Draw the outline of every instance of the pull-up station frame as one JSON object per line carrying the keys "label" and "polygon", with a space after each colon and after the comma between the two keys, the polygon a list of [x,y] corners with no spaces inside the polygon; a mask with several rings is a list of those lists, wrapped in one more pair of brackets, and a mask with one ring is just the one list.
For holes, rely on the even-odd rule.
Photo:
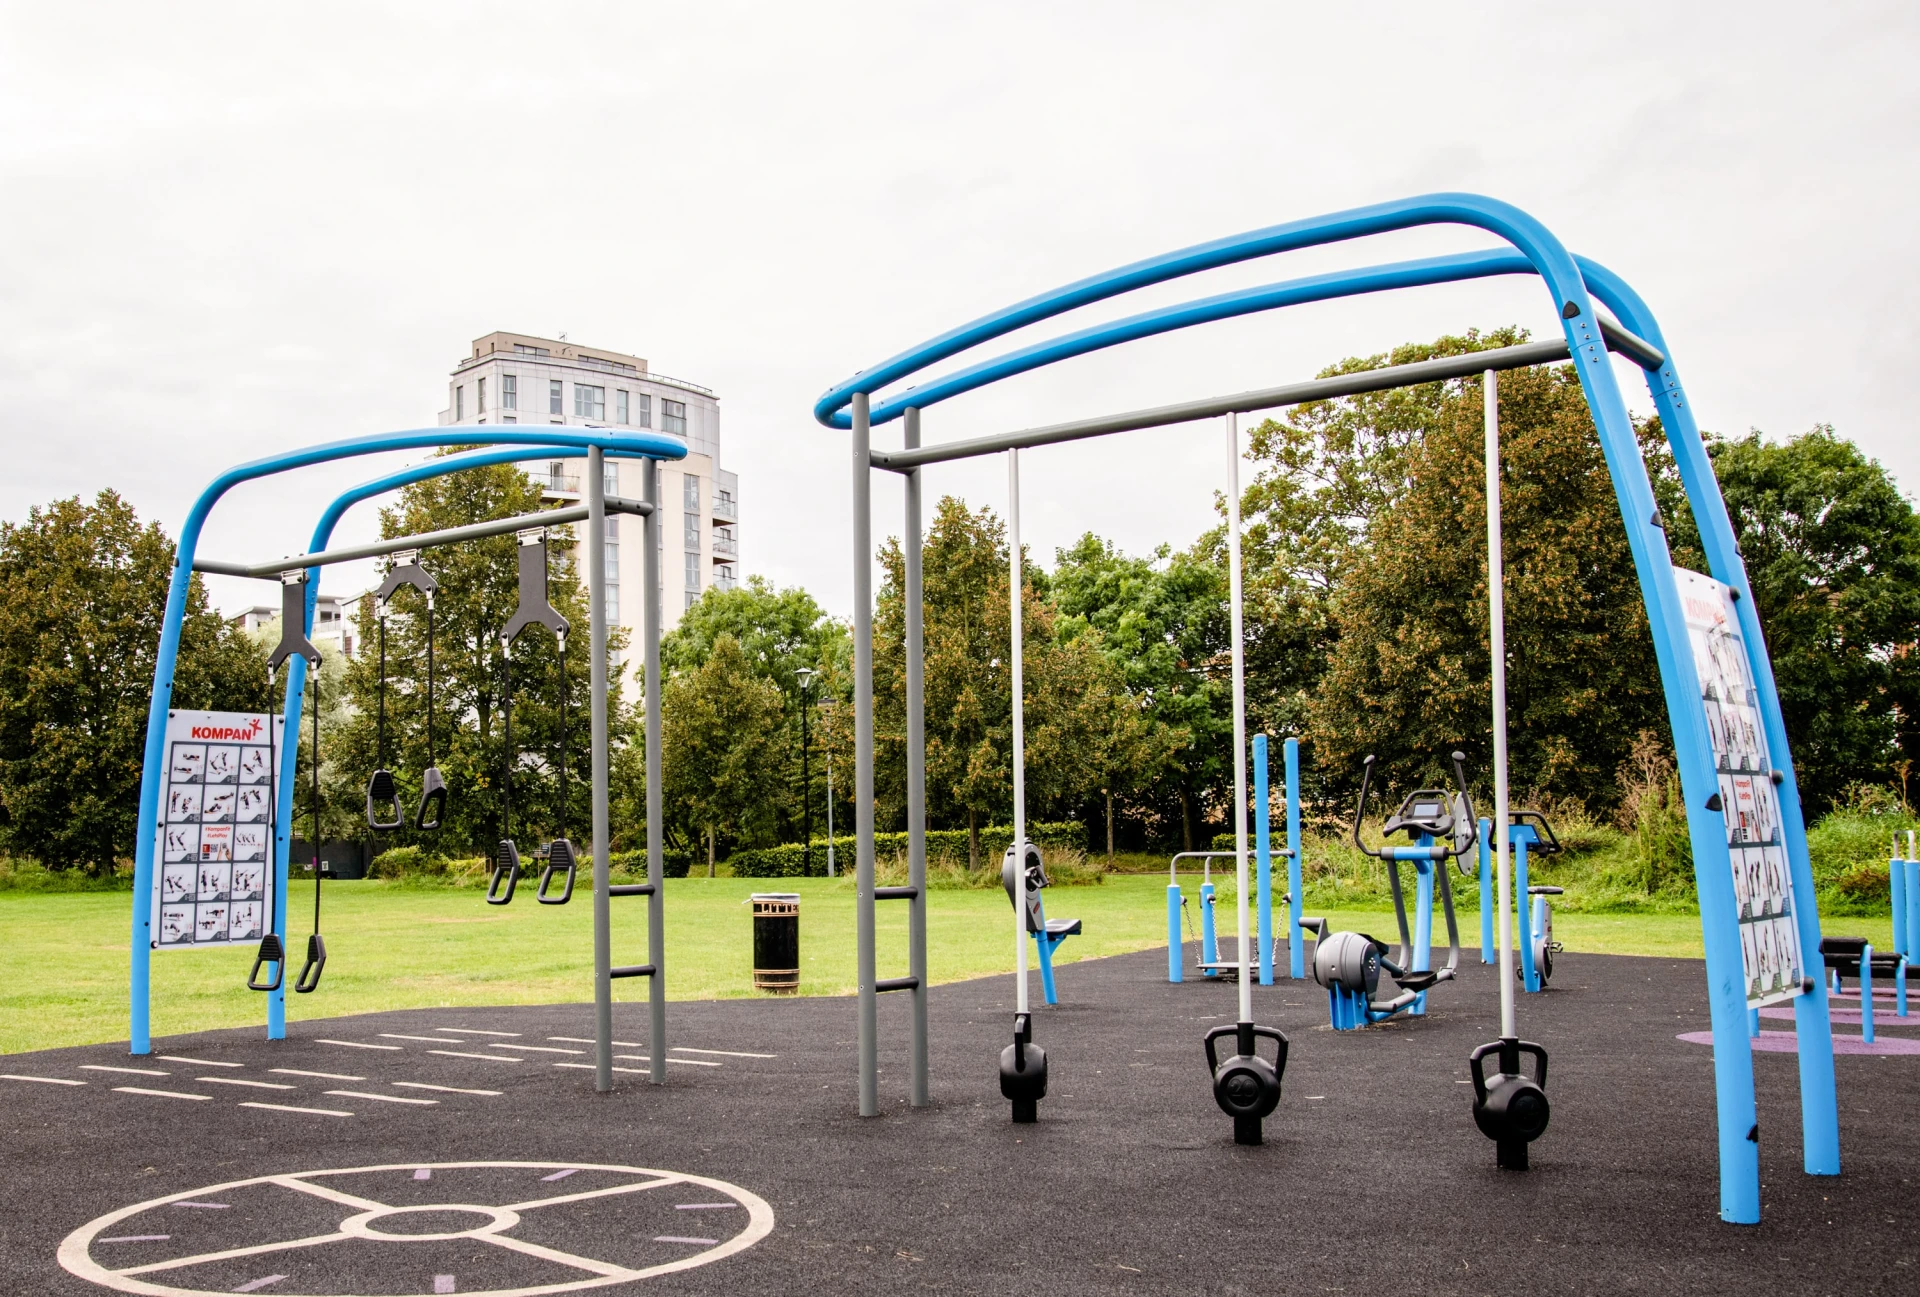
{"label": "pull-up station frame", "polygon": [[[1701,914],[1713,1039],[1722,1220],[1756,1224],[1760,1215],[1757,1119],[1741,931],[1718,764],[1680,587],[1636,433],[1608,353],[1624,354],[1643,370],[1699,531],[1711,578],[1727,587],[1729,632],[1740,645],[1778,802],[1777,846],[1784,851],[1794,902],[1786,923],[1805,959],[1818,957],[1820,929],[1801,806],[1775,683],[1741,555],[1692,411],[1656,319],[1632,286],[1601,264],[1572,254],[1544,225],[1517,207],[1480,195],[1444,192],[1353,209],[1213,240],[1087,277],[962,324],[840,382],[814,403],[817,422],[850,432],[855,663],[855,774],[859,955],[859,1111],[878,1114],[875,996],[895,987],[914,991],[911,1103],[927,1103],[924,876],[925,822],[920,470],[928,464],[1560,361],[1573,361],[1612,477],[1655,645],[1688,815]],[[1563,338],[931,446],[920,442],[921,412],[937,403],[1018,374],[1133,340],[1278,308],[1371,293],[1505,275],[1535,276],[1548,290]],[[1318,274],[1157,308],[1030,344],[891,393],[894,384],[982,344],[1071,310],[1182,277],[1276,254],[1432,225],[1475,227],[1503,241],[1500,248]],[[877,467],[906,476],[904,564],[907,785],[910,887],[875,890],[871,471]],[[1804,1166],[1808,1174],[1837,1175],[1840,1165],[1831,1027],[1824,995],[1794,995]],[[911,901],[910,977],[881,982],[874,969],[874,901],[899,893]],[[900,450],[874,450],[871,427],[897,419],[904,424]]]}

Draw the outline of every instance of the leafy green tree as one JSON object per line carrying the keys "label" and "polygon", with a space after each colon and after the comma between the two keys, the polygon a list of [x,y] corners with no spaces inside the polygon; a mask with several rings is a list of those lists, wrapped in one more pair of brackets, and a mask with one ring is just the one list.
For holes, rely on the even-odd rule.
{"label": "leafy green tree", "polygon": [[[1608,807],[1620,796],[1615,780],[1641,730],[1667,733],[1664,705],[1638,584],[1611,480],[1577,378],[1567,366],[1504,373],[1500,386],[1510,745],[1516,788]],[[1334,643],[1309,705],[1316,759],[1324,771],[1353,773],[1366,753],[1379,754],[1386,782],[1444,778],[1444,751],[1459,746],[1482,771],[1491,757],[1482,395],[1478,378],[1447,384],[1423,406],[1424,434],[1393,461],[1404,485],[1382,492],[1364,534],[1341,557],[1328,604]],[[1643,448],[1657,477],[1671,478],[1655,425],[1641,429]]]}
{"label": "leafy green tree", "polygon": [[702,666],[673,678],[662,687],[663,787],[669,822],[689,839],[705,839],[710,876],[720,836],[749,846],[771,838],[773,804],[766,791],[780,769],[778,739],[786,712],[781,694],[771,682],[758,677],[737,638],[721,631]]}
{"label": "leafy green tree", "polygon": [[[509,803],[506,782],[505,685],[499,635],[518,607],[516,537],[507,535],[434,548],[421,561],[439,583],[433,610],[435,660],[433,754],[451,789],[444,827],[431,835],[405,829],[386,836],[394,844],[416,842],[440,851],[485,853],[508,827],[522,840],[557,834],[563,826],[578,842],[589,828],[590,783],[588,611],[570,528],[549,532],[549,600],[571,626],[566,655],[568,805],[560,808],[557,790],[562,686],[556,637],[543,626],[528,627],[511,649],[513,767]],[[386,764],[399,778],[404,806],[411,810],[427,760],[425,602],[411,587],[401,587],[387,606]],[[381,515],[382,535],[395,537],[530,513],[540,508],[541,488],[511,464],[469,470],[412,484]],[[359,609],[363,650],[347,669],[343,688],[351,707],[336,733],[322,732],[324,796],[365,834],[364,788],[378,761],[379,672],[377,611],[369,594]],[[621,702],[618,672],[608,672],[613,767],[631,775],[642,767],[619,756],[636,727]],[[616,789],[615,800],[622,808],[645,804],[628,789]],[[624,632],[612,631],[608,650],[624,646]]]}
{"label": "leafy green tree", "polygon": [[[140,525],[132,507],[112,491],[102,491],[90,506],[75,497],[32,510],[24,523],[0,525],[0,831],[9,850],[37,858],[50,869],[81,868],[104,875],[133,854],[148,706],[175,548],[156,524]],[[210,607],[197,576],[190,587],[172,698],[175,708],[263,712],[268,699],[265,663],[248,637],[228,626]]]}
{"label": "leafy green tree", "polygon": [[1920,639],[1920,520],[1883,468],[1824,424],[1784,442],[1769,443],[1759,434],[1713,442],[1708,449],[1744,559],[1771,657],[1799,784],[1811,810],[1824,810],[1856,783],[1883,783],[1896,778],[1898,764],[1920,750],[1920,679],[1913,654]]}
{"label": "leafy green tree", "polygon": [[1090,532],[1058,555],[1050,586],[1066,637],[1091,630],[1104,657],[1121,675],[1120,698],[1090,739],[1100,754],[1102,800],[1111,852],[1115,803],[1161,832],[1176,822],[1183,849],[1191,849],[1208,801],[1217,801],[1231,770],[1231,691],[1226,566],[1195,552],[1174,554],[1163,544],[1150,559],[1127,556]]}

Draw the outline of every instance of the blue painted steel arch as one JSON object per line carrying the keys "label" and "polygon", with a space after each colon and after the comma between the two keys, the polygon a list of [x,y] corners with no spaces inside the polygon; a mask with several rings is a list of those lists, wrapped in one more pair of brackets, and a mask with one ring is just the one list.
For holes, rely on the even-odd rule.
{"label": "blue painted steel arch", "polygon": [[[1723,1220],[1749,1224],[1759,1221],[1757,1120],[1736,914],[1723,818],[1703,808],[1719,791],[1683,611],[1663,528],[1657,523],[1651,487],[1590,298],[1598,296],[1634,331],[1660,349],[1668,361],[1648,384],[1664,420],[1715,576],[1740,591],[1740,617],[1771,750],[1786,776],[1780,790],[1789,858],[1794,872],[1803,952],[1818,952],[1819,924],[1806,857],[1804,825],[1772,673],[1731,529],[1668,349],[1649,310],[1624,282],[1593,262],[1578,262],[1543,225],[1510,204],[1471,194],[1436,194],[1293,222],[1182,249],[1080,280],[961,325],[833,386],[814,405],[816,419],[827,426],[851,428],[848,407],[857,393],[871,395],[944,359],[1031,324],[1142,287],[1267,255],[1428,224],[1465,224],[1495,233],[1515,249],[1413,261],[1274,284],[1125,317],[983,361],[879,402],[868,416],[873,424],[1073,355],[1207,321],[1326,298],[1500,274],[1537,273],[1548,285],[1613,479],[1651,627],[1672,726],[1696,863],[1714,1038]],[[1824,1003],[1803,995],[1797,1003],[1806,1170],[1817,1175],[1839,1173],[1830,1027]]]}
{"label": "blue painted steel arch", "polygon": [[[576,458],[597,447],[612,457],[679,461],[688,453],[685,443],[674,436],[575,426],[567,427],[466,426],[409,430],[340,440],[243,463],[218,476],[198,497],[182,527],[164,615],[150,705],[136,835],[133,909],[130,936],[130,1053],[141,1056],[151,1052],[150,1017],[151,895],[165,733],[181,632],[198,541],[213,507],[234,486],[294,469],[373,454],[454,446],[491,446],[497,448],[435,458],[349,489],[328,506],[315,530],[311,553],[323,548],[339,519],[355,502],[418,481],[488,464],[538,458]],[[274,931],[284,936],[289,823],[277,830]],[[286,712],[288,734],[298,733],[306,671],[306,661],[297,655],[289,660]],[[297,743],[287,743],[282,755],[278,793],[285,798],[291,790]],[[269,1036],[284,1037],[284,990],[269,997]],[[304,630],[311,631],[318,593],[318,568],[309,568]]]}

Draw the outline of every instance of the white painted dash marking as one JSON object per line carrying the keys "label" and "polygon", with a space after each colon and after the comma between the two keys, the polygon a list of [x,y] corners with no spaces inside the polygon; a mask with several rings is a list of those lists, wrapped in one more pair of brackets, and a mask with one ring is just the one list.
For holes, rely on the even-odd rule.
{"label": "white painted dash marking", "polygon": [[[594,1070],[595,1064],[556,1062],[551,1065],[560,1068],[587,1070]],[[609,1069],[614,1072],[643,1075],[649,1074],[646,1069],[631,1068],[614,1066]]]}
{"label": "white painted dash marking", "polygon": [[293,1090],[299,1087],[290,1084],[265,1082],[245,1079],[211,1076],[194,1078],[199,1082],[254,1088],[261,1088],[282,1091]]}
{"label": "white painted dash marking", "polygon": [[64,1078],[57,1078],[18,1074],[0,1074],[0,1079],[27,1082],[32,1082],[68,1086],[87,1086],[87,1081]]}
{"label": "white painted dash marking", "polygon": [[166,1241],[170,1239],[170,1235],[164,1234],[147,1234],[143,1235],[120,1236],[100,1238],[96,1241],[103,1243],[120,1243],[154,1241]]}
{"label": "white painted dash marking", "polygon": [[350,1117],[354,1115],[351,1111],[292,1106],[254,1101],[243,1101],[237,1106],[310,1115],[323,1115],[335,1117]]}
{"label": "white painted dash marking", "polygon": [[212,1060],[203,1060],[179,1056],[161,1055],[155,1057],[161,1060],[187,1064],[204,1067],[209,1066],[221,1068],[230,1068],[237,1069],[245,1067],[245,1064]]}
{"label": "white painted dash marking", "polygon": [[250,1281],[235,1288],[231,1291],[235,1293],[249,1293],[254,1292],[286,1279],[289,1276],[282,1274],[274,1274]]}
{"label": "white painted dash marking", "polygon": [[170,1072],[161,1070],[101,1065],[80,1065],[80,1070],[88,1070],[131,1075],[165,1077],[170,1076]]}
{"label": "white painted dash marking", "polygon": [[284,1068],[269,1069],[271,1073],[321,1079],[354,1082],[364,1081],[366,1077],[355,1075],[339,1074]]}
{"label": "white painted dash marking", "polygon": [[382,1039],[389,1039],[441,1044],[463,1044],[468,1042],[458,1039],[451,1039],[445,1036],[424,1036],[393,1033],[378,1033]]}
{"label": "white painted dash marking", "polygon": [[444,1031],[451,1033],[461,1033],[473,1035],[482,1035],[509,1038],[517,1038],[521,1033],[517,1033],[458,1027],[454,1028],[433,1028],[433,1030]]}
{"label": "white painted dash marking", "polygon": [[516,1063],[524,1060],[517,1058],[480,1054],[460,1051],[440,1050],[425,1051],[434,1055],[492,1061],[503,1061]]}
{"label": "white painted dash marking", "polygon": [[451,1275],[435,1275],[433,1283],[433,1291],[437,1294],[451,1294],[457,1291],[456,1287],[455,1276]]}
{"label": "white painted dash marking", "polygon": [[413,1174],[413,1179],[417,1181],[425,1181],[431,1179],[431,1170],[428,1168],[417,1168]]}
{"label": "white painted dash marking", "polygon": [[187,1201],[179,1201],[172,1204],[173,1206],[183,1208],[212,1209],[229,1209],[231,1204],[211,1202]]}
{"label": "white painted dash marking", "polygon": [[[713,1061],[668,1057],[665,1061],[672,1064],[699,1066],[714,1068],[724,1065]],[[650,1056],[640,1055],[615,1055],[614,1057],[621,1058],[630,1061],[639,1061],[644,1062],[651,1061]]]}
{"label": "white painted dash marking", "polygon": [[777,1055],[772,1054],[710,1049],[681,1046],[670,1046],[670,1053],[674,1051],[718,1056],[759,1059],[775,1059]]}
{"label": "white painted dash marking", "polygon": [[557,1054],[579,1055],[586,1052],[585,1050],[525,1045],[495,1044],[489,1048]]}
{"label": "white painted dash marking", "polygon": [[356,1042],[324,1038],[316,1038],[316,1043],[361,1049],[401,1052],[401,1046]]}
{"label": "white painted dash marking", "polygon": [[739,1202],[699,1203],[676,1204],[676,1210],[707,1210],[730,1209],[742,1206]]}
{"label": "white painted dash marking", "polygon": [[717,1244],[718,1240],[707,1238],[663,1235],[654,1237],[654,1242],[706,1246]]}
{"label": "white painted dash marking", "polygon": [[344,1090],[330,1090],[325,1092],[328,1096],[359,1098],[388,1103],[429,1106],[436,1105],[440,1100],[415,1098]]}
{"label": "white painted dash marking", "polygon": [[560,1180],[571,1176],[578,1173],[578,1168],[567,1168],[546,1176],[541,1177],[542,1182],[551,1182]]}
{"label": "white painted dash marking", "polygon": [[[550,1041],[565,1043],[584,1044],[597,1044],[596,1040],[590,1038],[548,1037]],[[608,1043],[616,1047],[633,1049],[646,1048],[646,1044],[639,1042],[625,1042],[614,1040]]]}
{"label": "white painted dash marking", "polygon": [[129,1086],[112,1087],[118,1092],[197,1101],[209,1101],[214,1096],[180,1092],[173,1092]]}
{"label": "white painted dash marking", "polygon": [[[396,1081],[389,1083],[400,1088],[417,1089],[438,1092],[490,1097],[499,1097],[503,1092],[491,1090],[455,1087],[425,1083],[402,1081]],[[364,1078],[349,1078],[357,1081]]]}

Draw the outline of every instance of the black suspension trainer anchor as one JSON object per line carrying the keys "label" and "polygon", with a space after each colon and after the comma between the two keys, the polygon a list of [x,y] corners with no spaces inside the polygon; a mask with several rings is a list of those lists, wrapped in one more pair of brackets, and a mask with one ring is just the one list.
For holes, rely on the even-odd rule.
{"label": "black suspension trainer anchor", "polygon": [[[419,566],[419,551],[407,551],[395,555],[396,561],[375,596],[378,613],[379,658],[377,742],[377,767],[369,779],[366,794],[366,817],[370,830],[388,832],[405,827],[407,816],[401,805],[397,781],[386,764],[386,608],[393,594],[404,585],[420,591],[427,601],[429,621],[429,693],[428,698],[429,770],[438,779],[431,756],[431,675],[432,671],[431,624],[432,597],[438,583]],[[442,788],[441,799],[444,803],[444,780],[439,780]],[[423,810],[425,803],[425,782],[423,778]]]}
{"label": "black suspension trainer anchor", "polygon": [[[306,634],[308,572],[304,569],[282,573],[281,639],[266,662],[270,694],[275,670],[284,662],[296,656],[306,660],[314,677],[316,697],[314,749],[317,761],[319,651]],[[246,985],[253,991],[277,992],[283,983],[287,959],[285,945],[280,935],[272,930],[271,914]],[[313,969],[313,983],[318,985],[318,968],[325,964],[324,943],[318,932],[318,804],[316,796],[316,906],[315,929],[309,943],[307,967]],[[278,834],[277,801],[279,773],[277,760],[268,785],[270,801],[268,826]],[[264,868],[275,869],[274,847],[270,847]],[[261,969],[271,967],[271,976],[263,976]],[[303,968],[300,983],[307,979],[307,968]],[[297,983],[296,990],[312,990]],[[318,967],[313,962],[318,945]],[[270,743],[269,750],[277,754],[277,748]]]}
{"label": "black suspension trainer anchor", "polygon": [[1012,1104],[1012,1121],[1017,1124],[1029,1124],[1037,1121],[1037,1104],[1047,1093],[1047,1059],[1044,1049],[1032,1043],[1031,1013],[1017,1013],[1015,1019],[1013,1043],[1002,1051],[999,1064],[1001,1092]]}
{"label": "black suspension trainer anchor", "polygon": [[[512,706],[511,645],[524,629],[536,623],[550,627],[563,646],[571,624],[553,607],[549,599],[546,528],[528,528],[518,532],[518,608],[500,634],[502,657],[504,766],[502,836],[496,849],[486,899],[488,904],[505,905],[512,901],[520,870],[520,854],[511,832],[512,778],[514,759],[511,724]],[[553,871],[551,846],[548,851],[549,865],[542,878],[539,900],[549,904],[562,904],[571,898],[574,857],[571,844],[562,839],[568,878],[564,895],[553,899],[544,894]]]}
{"label": "black suspension trainer anchor", "polygon": [[[1529,1165],[1528,1145],[1546,1132],[1550,1116],[1550,1105],[1544,1089],[1548,1066],[1547,1050],[1541,1045],[1509,1037],[1477,1047],[1468,1058],[1475,1092],[1474,1121],[1483,1134],[1496,1142],[1496,1165],[1502,1169],[1527,1170]],[[1483,1075],[1484,1059],[1497,1053],[1499,1070],[1490,1083]],[[1536,1063],[1532,1078],[1520,1072],[1520,1055],[1531,1054]]]}
{"label": "black suspension trainer anchor", "polygon": [[[1241,1022],[1214,1027],[1204,1038],[1208,1067],[1213,1079],[1213,1092],[1218,1106],[1234,1120],[1234,1143],[1241,1145],[1263,1144],[1262,1121],[1279,1106],[1283,1076],[1289,1053],[1289,1040],[1280,1030]],[[1234,1036],[1236,1053],[1223,1060],[1216,1059],[1216,1041],[1225,1036]],[[1278,1053],[1272,1063],[1256,1052],[1256,1040],[1263,1038],[1275,1043]]]}

